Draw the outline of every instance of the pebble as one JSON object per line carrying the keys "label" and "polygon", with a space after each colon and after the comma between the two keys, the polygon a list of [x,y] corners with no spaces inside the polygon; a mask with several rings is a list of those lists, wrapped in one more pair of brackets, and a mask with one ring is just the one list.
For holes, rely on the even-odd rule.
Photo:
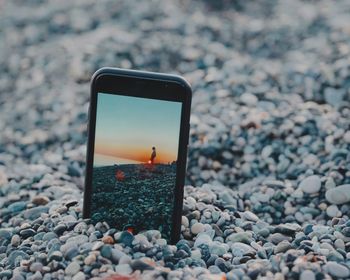
{"label": "pebble", "polygon": [[196,223],[191,226],[191,230],[192,234],[197,235],[199,233],[204,231],[204,225],[201,223]]}
{"label": "pebble", "polygon": [[245,211],[243,214],[243,215],[246,219],[250,221],[257,222],[259,220],[258,216],[253,213],[250,211]]}
{"label": "pebble", "polygon": [[114,240],[113,237],[107,235],[106,237],[105,235],[102,239],[102,242],[106,244],[114,244]]}
{"label": "pebble", "polygon": [[32,229],[23,229],[25,230],[21,230],[19,234],[20,234],[21,237],[25,239],[34,235],[35,235],[36,232]]}
{"label": "pebble", "polygon": [[337,263],[333,261],[329,261],[324,267],[324,268],[331,276],[336,277],[342,278],[346,278],[350,276],[350,269],[345,266]]}
{"label": "pebble", "polygon": [[115,268],[115,272],[122,275],[128,275],[132,273],[132,269],[129,264],[118,264]]}
{"label": "pebble", "polygon": [[232,252],[234,256],[238,256],[240,257],[244,255],[253,254],[255,254],[255,250],[250,246],[246,244],[239,242],[234,242],[236,243],[232,243],[231,248]]}
{"label": "pebble", "polygon": [[49,258],[52,262],[52,260],[58,261],[61,261],[63,256],[61,252],[59,251],[55,251],[51,253]]}
{"label": "pebble", "polygon": [[329,217],[337,217],[339,213],[339,210],[337,206],[335,205],[331,205],[327,207],[326,212]]}
{"label": "pebble", "polygon": [[11,212],[19,212],[25,209],[27,204],[26,202],[22,201],[17,201],[19,202],[15,202],[8,206],[8,210]]}
{"label": "pebble", "polygon": [[226,241],[237,242],[241,242],[249,244],[252,240],[252,234],[249,232],[239,232],[237,233],[233,233],[227,237]]}
{"label": "pebble", "polygon": [[185,228],[188,227],[189,227],[189,221],[187,217],[186,216],[182,216],[182,224]]}
{"label": "pebble", "polygon": [[203,244],[207,244],[207,245],[211,243],[212,241],[211,237],[207,234],[206,233],[202,233],[198,235],[197,236],[194,243],[194,247],[196,248]]}
{"label": "pebble", "polygon": [[350,202],[350,184],[346,184],[344,185],[338,186],[334,188],[327,190],[325,196],[328,202],[334,204],[343,204],[349,202]]}
{"label": "pebble", "polygon": [[130,233],[127,231],[123,231],[118,240],[118,242],[125,244],[127,246],[131,247],[132,245],[133,239],[134,241],[134,236]]}
{"label": "pebble", "polygon": [[42,213],[47,213],[49,209],[49,207],[45,206],[38,206],[33,208],[25,210],[23,213],[23,217],[26,219],[30,220],[34,220],[40,217]]}
{"label": "pebble", "polygon": [[276,244],[276,245],[283,241],[290,241],[291,239],[291,237],[284,235],[280,233],[274,233],[269,236],[268,240],[274,244]]}
{"label": "pebble", "polygon": [[11,245],[15,247],[19,246],[20,245],[21,239],[19,235],[16,234],[12,236],[11,241]]}
{"label": "pebble", "polygon": [[145,270],[153,270],[154,268],[153,266],[148,263],[145,262],[141,260],[133,260],[130,265],[133,270],[140,270],[141,272]]}
{"label": "pebble", "polygon": [[287,223],[289,224],[283,224],[279,225],[275,228],[275,232],[276,232],[287,235],[292,236],[298,231],[301,231],[301,227],[297,224],[293,224]]}
{"label": "pebble", "polygon": [[245,93],[240,97],[240,101],[245,104],[249,106],[255,106],[257,104],[258,100],[258,98],[254,95],[250,93]]}
{"label": "pebble", "polygon": [[61,235],[67,230],[67,226],[64,224],[57,224],[59,225],[55,226],[53,230],[57,235]]}
{"label": "pebble", "polygon": [[286,240],[284,240],[279,243],[278,244],[275,248],[274,251],[275,254],[282,253],[283,253],[292,248],[291,244]]}
{"label": "pebble", "polygon": [[76,274],[80,271],[80,266],[78,262],[74,261],[70,263],[69,263],[65,270],[65,273],[68,275],[72,276]]}
{"label": "pebble", "polygon": [[84,260],[85,265],[89,265],[93,264],[96,260],[96,255],[94,254],[89,254]]}
{"label": "pebble", "polygon": [[8,257],[8,263],[11,269],[19,265],[21,260],[27,260],[29,259],[29,255],[23,251],[15,250],[11,252]]}
{"label": "pebble", "polygon": [[11,239],[12,235],[12,230],[10,229],[0,229],[0,240],[3,239],[7,240]]}
{"label": "pebble", "polygon": [[308,177],[307,177],[300,182],[299,186],[303,192],[310,194],[319,192],[321,187],[321,181],[319,176],[317,175],[313,175]]}
{"label": "pebble", "polygon": [[44,205],[48,204],[50,200],[49,199],[47,196],[42,195],[38,195],[34,197],[33,196],[32,202],[33,204],[38,205]]}
{"label": "pebble", "polygon": [[306,270],[302,271],[300,275],[299,280],[316,280],[316,278],[315,273],[311,270]]}
{"label": "pebble", "polygon": [[210,252],[210,253],[215,255],[222,256],[227,253],[227,249],[222,244],[218,242],[214,242],[209,246]]}
{"label": "pebble", "polygon": [[42,271],[43,269],[43,264],[39,262],[35,262],[30,265],[30,270],[31,272]]}
{"label": "pebble", "polygon": [[71,280],[85,280],[86,278],[85,274],[84,273],[80,271],[81,272],[79,272],[71,278],[73,279]]}

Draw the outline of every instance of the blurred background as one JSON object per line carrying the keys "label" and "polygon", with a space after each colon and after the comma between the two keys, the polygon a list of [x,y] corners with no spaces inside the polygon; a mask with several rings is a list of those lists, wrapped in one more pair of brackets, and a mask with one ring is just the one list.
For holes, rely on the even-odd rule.
{"label": "blurred background", "polygon": [[207,182],[219,182],[234,189],[240,184],[253,180],[267,178],[295,180],[302,174],[322,173],[333,176],[337,183],[349,182],[349,149],[350,25],[350,2],[346,0],[332,1],[267,0],[257,1],[230,0],[174,1],[148,1],[36,0],[26,1],[0,1],[0,174],[3,181],[25,181],[48,172],[68,172],[70,179],[82,189],[85,160],[86,128],[89,95],[89,80],[94,71],[103,66],[119,67],[181,74],[191,83],[194,91],[187,182],[198,186]]}
{"label": "blurred background", "polygon": [[[215,273],[209,279],[226,279],[349,279],[350,273],[350,0],[250,0],[146,0],[0,0],[0,279],[29,279],[84,279],[116,272],[125,274],[155,266],[153,259],[139,260],[147,248],[147,256],[154,256],[161,267],[142,274],[160,278],[159,272],[167,273],[169,268],[179,270],[168,273],[169,279],[199,279],[199,273]],[[193,85],[193,97],[187,174],[185,192],[180,241],[177,246],[167,246],[156,231],[136,237],[110,229],[106,223],[88,224],[81,219],[87,134],[87,116],[90,78],[97,69],[104,66],[127,68],[181,74]],[[124,260],[122,265],[117,264],[122,253]],[[132,247],[122,248],[119,243]]]}

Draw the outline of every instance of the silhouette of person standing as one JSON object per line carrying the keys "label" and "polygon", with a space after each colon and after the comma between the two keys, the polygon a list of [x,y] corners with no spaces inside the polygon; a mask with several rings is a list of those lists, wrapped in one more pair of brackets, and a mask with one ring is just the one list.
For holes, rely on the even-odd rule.
{"label": "silhouette of person standing", "polygon": [[152,147],[152,153],[150,159],[151,164],[154,164],[154,160],[156,156],[156,148],[154,147]]}

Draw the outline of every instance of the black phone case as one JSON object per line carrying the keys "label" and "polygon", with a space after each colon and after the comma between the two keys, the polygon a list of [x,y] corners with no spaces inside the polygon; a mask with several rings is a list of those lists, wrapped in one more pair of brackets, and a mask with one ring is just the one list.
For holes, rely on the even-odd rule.
{"label": "black phone case", "polygon": [[[103,76],[113,79],[113,77],[120,77],[135,78],[135,82],[141,80],[147,84],[147,81],[156,81],[163,82],[165,86],[175,83],[181,86],[186,96],[183,103],[181,118],[179,144],[179,148],[177,168],[176,184],[175,188],[174,207],[171,237],[170,243],[174,244],[179,240],[181,228],[181,221],[183,202],[183,198],[186,167],[188,141],[190,124],[189,124],[192,93],[191,87],[186,80],[179,76],[175,75],[157,73],[142,71],[120,69],[118,68],[109,68],[105,67],[100,69],[95,72],[91,79],[90,102],[88,122],[88,138],[86,159],[85,180],[83,215],[84,218],[90,218],[90,212],[92,189],[92,177],[94,141],[96,114],[96,106],[91,106],[94,95],[97,90],[98,79]],[[92,120],[91,116],[95,116]]]}

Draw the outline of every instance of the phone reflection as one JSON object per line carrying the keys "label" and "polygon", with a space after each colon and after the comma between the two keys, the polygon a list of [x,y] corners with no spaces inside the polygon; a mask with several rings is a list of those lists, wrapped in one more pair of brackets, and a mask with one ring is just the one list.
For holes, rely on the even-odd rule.
{"label": "phone reflection", "polygon": [[172,219],[174,203],[174,196],[176,181],[177,158],[181,112],[181,102],[167,101],[109,94],[98,93],[96,123],[94,162],[92,178],[93,193],[92,191],[91,218],[93,222],[105,221],[119,230],[126,230],[134,234],[144,230],[153,229],[159,230],[166,239],[170,240],[172,225]]}

